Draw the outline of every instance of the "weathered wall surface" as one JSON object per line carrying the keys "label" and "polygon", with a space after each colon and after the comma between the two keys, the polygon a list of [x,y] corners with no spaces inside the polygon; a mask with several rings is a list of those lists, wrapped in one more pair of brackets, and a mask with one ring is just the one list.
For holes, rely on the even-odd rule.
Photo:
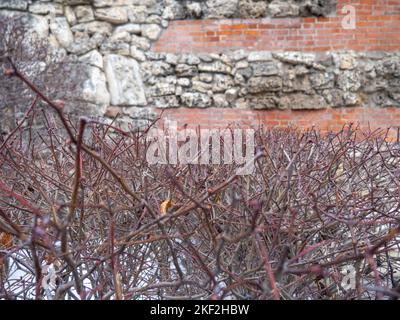
{"label": "weathered wall surface", "polygon": [[[400,43],[400,38],[398,37],[400,16],[400,3],[395,6],[384,6],[385,10],[362,1],[350,2],[356,13],[355,28],[344,28],[342,24],[346,24],[346,14],[341,13],[346,4],[340,4],[345,0],[340,0],[338,6],[338,13],[335,17],[305,18],[243,19],[217,19],[171,21],[168,28],[155,44],[153,50],[160,52],[172,52],[176,53],[189,52],[193,53],[224,52],[231,50],[245,48],[251,51],[309,51],[314,52],[337,51],[389,51],[398,50]],[[374,2],[383,2],[378,0]]]}
{"label": "weathered wall surface", "polygon": [[192,55],[156,54],[152,53],[147,55],[149,61],[142,64],[144,80],[147,85],[146,96],[149,103],[161,108],[178,107],[182,106],[203,108],[210,107],[227,107],[245,109],[321,109],[337,107],[348,107],[362,104],[374,107],[400,106],[400,53],[378,53],[374,52],[358,53],[335,53],[261,52],[236,51],[230,54],[210,54]]}
{"label": "weathered wall surface", "polygon": [[179,127],[197,128],[199,126],[209,128],[223,128],[236,123],[240,123],[241,127],[257,127],[261,125],[268,127],[286,128],[288,126],[293,126],[304,129],[314,126],[319,128],[325,131],[329,130],[338,131],[342,129],[345,124],[353,123],[355,125],[359,125],[365,129],[369,128],[373,130],[380,128],[384,131],[391,127],[388,134],[392,139],[397,139],[399,134],[398,130],[400,121],[400,116],[399,109],[395,107],[379,108],[367,108],[360,107],[356,108],[343,108],[308,110],[279,109],[259,110],[223,108],[218,108],[190,109],[190,113],[184,108],[173,108],[165,110],[164,115],[164,120],[172,120],[176,121]]}
{"label": "weathered wall surface", "polygon": [[335,14],[336,0],[192,0],[179,0],[175,1],[164,1],[168,7],[163,15],[175,20],[192,19],[190,18],[201,19],[240,18],[259,18],[270,17],[327,16]]}
{"label": "weathered wall surface", "polygon": [[[82,91],[83,98],[96,107],[91,109],[97,114],[110,116],[121,113],[136,119],[155,115],[154,110],[171,109],[168,116],[189,113],[196,108],[230,108],[234,110],[296,110],[323,109],[334,114],[336,108],[362,107],[371,108],[400,107],[400,4],[395,1],[339,1],[224,0],[191,1],[165,0],[58,0],[52,1],[0,0],[0,12],[2,16],[26,15],[39,35],[47,37],[52,45],[86,64],[87,79]],[[356,7],[356,29],[345,29],[342,25],[345,14],[341,10],[346,3]],[[254,111],[254,119],[259,118],[259,111]]]}

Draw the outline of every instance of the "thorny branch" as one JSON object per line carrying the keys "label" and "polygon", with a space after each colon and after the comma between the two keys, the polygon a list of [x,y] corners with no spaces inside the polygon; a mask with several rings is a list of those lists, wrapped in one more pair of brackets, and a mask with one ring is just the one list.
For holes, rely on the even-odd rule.
{"label": "thorny branch", "polygon": [[[116,125],[109,125],[83,117],[78,124],[67,115],[60,102],[56,102],[22,72],[10,57],[6,57],[11,68],[5,70],[8,78],[21,81],[32,93],[23,117],[0,143],[0,297],[6,299],[310,299],[398,299],[400,290],[399,211],[400,145],[387,139],[387,130],[364,131],[350,124],[339,132],[325,135],[315,130],[301,132],[291,128],[280,130],[256,128],[255,172],[246,176],[237,175],[239,164],[217,165],[149,165],[145,159],[149,145],[144,131],[140,135],[124,131]],[[51,266],[56,272],[56,283],[46,284],[44,266]],[[34,130],[33,123],[41,117],[44,130]],[[167,212],[160,211],[160,205],[167,200],[172,203]]]}

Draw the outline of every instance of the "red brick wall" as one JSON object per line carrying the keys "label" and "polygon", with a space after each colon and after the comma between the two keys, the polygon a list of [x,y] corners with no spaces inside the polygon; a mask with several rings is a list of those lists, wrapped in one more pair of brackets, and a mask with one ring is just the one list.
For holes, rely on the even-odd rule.
{"label": "red brick wall", "polygon": [[[221,52],[234,49],[277,51],[337,51],[344,50],[367,51],[389,51],[400,50],[400,0],[338,0],[337,13],[335,17],[321,18],[271,19],[249,20],[188,20],[171,22],[168,28],[153,47],[153,51],[178,53]],[[261,124],[271,127],[283,127],[291,125],[304,129],[314,125],[323,130],[338,130],[346,123],[351,122],[360,123],[362,127],[380,128],[395,127],[391,132],[392,137],[397,136],[397,126],[400,126],[400,109],[392,108],[376,108],[356,107],[320,110],[247,110],[210,108],[206,109],[196,109],[182,108],[165,110],[164,117],[177,120],[180,126],[187,124],[191,126],[200,125],[207,127],[225,127],[230,124],[237,123],[244,125],[257,125]],[[343,29],[341,24],[344,16],[342,9],[346,4],[353,5],[356,9],[356,29],[350,30]]]}
{"label": "red brick wall", "polygon": [[373,14],[376,15],[399,15],[400,13],[400,1],[398,0],[383,0],[379,1],[375,1],[376,3],[373,7]]}
{"label": "red brick wall", "polygon": [[[335,51],[344,50],[367,51],[391,51],[400,49],[400,0],[338,0],[336,17],[322,18],[299,18],[243,20],[239,19],[207,20],[192,20],[172,21],[168,28],[154,45],[153,50],[159,52],[173,52],[177,53],[190,52],[194,53],[205,52],[221,52],[234,49],[246,48],[250,50],[285,51]],[[348,4],[353,5],[356,9],[356,29],[342,29],[342,22],[345,15],[342,11],[343,6]]]}
{"label": "red brick wall", "polygon": [[200,126],[203,128],[224,128],[230,125],[237,124],[243,127],[257,127],[261,125],[268,128],[284,128],[288,126],[292,126],[301,129],[306,129],[313,126],[325,132],[340,130],[345,124],[352,123],[359,125],[364,130],[371,130],[392,128],[389,133],[392,139],[397,137],[397,128],[400,128],[400,108],[373,108],[359,107],[357,108],[341,108],[318,110],[254,110],[223,108],[208,108],[204,109],[194,108],[175,108],[163,110],[162,119],[177,121],[179,127],[184,127],[193,128]]}

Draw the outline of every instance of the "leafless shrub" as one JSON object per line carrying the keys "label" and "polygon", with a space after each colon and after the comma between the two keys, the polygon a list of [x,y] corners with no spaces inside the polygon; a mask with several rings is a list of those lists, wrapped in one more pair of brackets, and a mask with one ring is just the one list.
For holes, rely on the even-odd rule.
{"label": "leafless shrub", "polygon": [[[213,166],[148,166],[145,159],[146,143],[142,136],[115,132],[105,125],[87,123],[88,142],[79,140],[83,133],[67,122],[77,141],[77,145],[66,138],[57,120],[44,114],[47,125],[47,135],[40,135],[41,143],[21,143],[22,131],[29,131],[28,137],[36,134],[29,127],[16,131],[1,148],[0,189],[1,231],[13,237],[13,244],[2,253],[14,264],[13,273],[19,268],[25,269],[23,279],[18,279],[9,273],[2,278],[2,293],[5,298],[43,298],[42,266],[52,264],[57,272],[57,284],[49,296],[56,298],[73,298],[76,290],[82,298],[94,299],[201,298],[270,299],[372,298],[378,294],[397,297],[399,275],[395,273],[398,268],[398,196],[398,146],[385,142],[380,134],[370,134],[358,140],[359,131],[349,128],[335,135],[324,137],[313,131],[302,133],[291,131],[259,131],[258,144],[264,148],[263,156],[258,158],[255,175],[234,176],[235,165]],[[343,289],[343,271],[349,265],[354,266],[356,287]],[[160,205],[170,199],[173,204],[164,216]]]}
{"label": "leafless shrub", "polygon": [[13,17],[8,17],[0,16],[0,70],[3,70],[0,74],[0,115],[2,119],[0,126],[0,131],[9,132],[12,128],[15,122],[22,117],[26,107],[35,96],[34,92],[22,82],[15,78],[8,76],[6,71],[11,69],[11,63],[29,78],[37,87],[43,93],[50,96],[54,99],[59,99],[63,100],[67,107],[73,103],[77,109],[84,107],[82,101],[77,100],[84,79],[83,68],[78,65],[78,61],[74,57],[66,55],[63,51],[50,46],[47,39],[39,37],[29,26],[28,16],[21,15],[17,15]]}
{"label": "leafless shrub", "polygon": [[[322,135],[316,130],[301,132],[294,130],[258,130],[256,136],[255,172],[247,177],[234,174],[239,165],[148,165],[145,154],[148,146],[144,133],[126,131],[82,117],[78,124],[63,113],[62,103],[53,101],[9,59],[5,75],[23,83],[34,93],[23,118],[10,133],[0,141],[0,236],[1,250],[0,297],[6,299],[312,299],[353,299],[398,298],[400,294],[399,277],[399,145],[388,141],[386,131],[362,131],[350,125],[337,134]],[[36,118],[41,118],[46,125],[46,132],[35,131],[32,126]],[[38,102],[55,112],[49,114],[38,107]]]}

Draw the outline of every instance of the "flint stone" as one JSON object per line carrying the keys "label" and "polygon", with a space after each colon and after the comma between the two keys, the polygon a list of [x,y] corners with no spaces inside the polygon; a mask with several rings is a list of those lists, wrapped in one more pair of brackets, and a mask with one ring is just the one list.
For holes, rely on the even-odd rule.
{"label": "flint stone", "polygon": [[45,15],[50,14],[59,15],[63,14],[63,9],[61,4],[53,3],[43,3],[35,2],[37,3],[32,3],[29,7],[29,12],[31,12],[35,14]]}
{"label": "flint stone", "polygon": [[269,4],[268,9],[269,14],[273,17],[279,17],[298,16],[299,14],[299,6],[296,5],[292,3],[285,1],[278,0],[274,0]]}
{"label": "flint stone", "polygon": [[93,6],[97,8],[106,7],[117,6],[130,5],[132,4],[132,0],[93,0]]}
{"label": "flint stone", "polygon": [[348,70],[345,71],[340,73],[337,80],[339,88],[345,91],[355,91],[359,90],[361,86],[361,81],[359,72],[355,72]]}
{"label": "flint stone", "polygon": [[311,88],[310,78],[306,76],[297,76],[292,79],[287,79],[283,82],[284,86],[283,91],[286,92],[301,91],[308,92],[310,91],[312,87]]}
{"label": "flint stone", "polygon": [[92,50],[96,49],[97,45],[104,39],[102,38],[93,36],[92,38],[84,37],[76,39],[75,40],[67,49],[67,51],[77,55],[82,55],[87,53]]}
{"label": "flint stone", "polygon": [[307,109],[323,109],[328,107],[327,103],[323,97],[318,95],[308,95],[300,93],[294,93],[296,94],[287,95],[280,98],[279,103],[279,107],[285,109],[292,109],[296,110]]}
{"label": "flint stone", "polygon": [[179,64],[175,67],[175,71],[179,77],[188,77],[195,76],[198,72],[198,71],[197,67],[188,65],[186,64]]}
{"label": "flint stone", "polygon": [[345,70],[350,70],[355,68],[356,66],[356,62],[355,58],[351,55],[347,54],[348,55],[341,55],[340,58],[340,66],[339,64],[340,69]]}
{"label": "flint stone", "polygon": [[181,98],[183,104],[189,107],[194,107],[203,108],[210,107],[212,103],[211,97],[206,94],[200,93],[187,92],[187,93],[182,94]]}
{"label": "flint stone", "polygon": [[74,11],[72,7],[68,6],[66,6],[64,10],[64,14],[67,20],[70,25],[75,25],[77,23],[77,19]]}
{"label": "flint stone", "polygon": [[213,96],[213,101],[214,107],[220,108],[224,108],[229,107],[229,104],[224,94],[216,94],[214,95]]}
{"label": "flint stone", "polygon": [[49,26],[48,19],[45,17],[38,15],[29,14],[24,17],[27,21],[29,29],[29,32],[33,32],[37,34],[38,37],[44,38],[48,37],[49,33]]}
{"label": "flint stone", "polygon": [[234,86],[234,82],[232,78],[229,76],[221,74],[216,74],[214,78],[212,90],[215,92],[224,92],[228,89]]}
{"label": "flint stone", "polygon": [[[195,55],[191,54],[184,54],[182,55],[181,55],[178,62],[180,63],[178,64],[196,65],[200,64],[201,61],[200,58]],[[213,59],[209,60],[212,61],[212,60]]]}
{"label": "flint stone", "polygon": [[50,30],[57,40],[57,41],[62,47],[66,48],[71,45],[74,40],[73,35],[69,26],[67,19],[63,17],[56,17],[50,24]]}
{"label": "flint stone", "polygon": [[190,79],[186,78],[180,78],[177,80],[177,84],[183,87],[188,87],[192,84],[191,83]]}
{"label": "flint stone", "polygon": [[175,65],[178,63],[178,59],[177,55],[171,53],[167,53],[165,56],[165,61],[170,64]]}
{"label": "flint stone", "polygon": [[101,69],[103,69],[103,58],[101,54],[96,50],[93,50],[80,57],[79,56],[79,61],[80,61],[85,64],[97,67]]}
{"label": "flint stone", "polygon": [[277,107],[278,100],[277,97],[270,95],[260,94],[262,95],[252,95],[247,97],[248,103],[250,108],[257,109],[272,109]]}
{"label": "flint stone", "polygon": [[239,3],[238,14],[240,17],[250,19],[255,19],[265,17],[267,9],[267,2],[262,1],[246,0],[241,0]]}
{"label": "flint stone", "polygon": [[202,8],[200,4],[196,2],[192,2],[194,3],[187,3],[186,6],[187,14],[192,18],[200,18],[202,14]]}
{"label": "flint stone", "polygon": [[192,88],[195,92],[196,91],[204,93],[208,93],[208,92],[213,90],[213,85],[209,83],[204,82],[196,80],[193,80],[192,83]]}
{"label": "flint stone", "polygon": [[86,6],[79,6],[75,7],[75,14],[77,19],[79,23],[93,21],[94,19],[94,15],[91,6]]}
{"label": "flint stone", "polygon": [[264,76],[277,75],[279,72],[279,66],[277,63],[271,62],[258,62],[260,63],[256,63],[252,64],[253,74],[255,76]]}
{"label": "flint stone", "polygon": [[185,19],[186,15],[186,14],[185,10],[182,4],[177,1],[173,0],[166,0],[165,7],[162,16],[164,19],[171,20],[181,20]]}
{"label": "flint stone", "polygon": [[204,12],[205,15],[209,18],[213,18],[234,17],[237,10],[239,0],[207,0],[206,2],[206,6]]}
{"label": "flint stone", "polygon": [[171,96],[166,96],[158,97],[155,101],[154,103],[157,108],[173,108],[180,107],[181,105],[181,104],[178,97],[175,95],[169,95]]}
{"label": "flint stone", "polygon": [[248,84],[248,89],[250,93],[258,93],[272,91],[278,91],[282,89],[282,78],[281,78],[277,76],[271,76],[269,77],[253,77],[249,79]]}
{"label": "flint stone", "polygon": [[20,10],[26,11],[28,7],[28,2],[25,0],[1,0],[0,5],[0,9]]}
{"label": "flint stone", "polygon": [[291,64],[303,64],[309,66],[313,66],[316,58],[316,55],[312,53],[292,52],[284,52],[282,53],[275,53],[274,52],[273,57],[283,62],[285,62]]}
{"label": "flint stone", "polygon": [[105,70],[110,92],[112,105],[143,105],[147,104],[142,80],[140,72],[140,65],[133,59],[119,55],[111,54],[105,57]]}
{"label": "flint stone", "polygon": [[207,83],[211,83],[213,80],[213,74],[209,73],[200,73],[198,76],[198,78],[199,80]]}
{"label": "flint stone", "polygon": [[337,89],[332,89],[330,90],[324,90],[322,93],[322,94],[327,102],[331,107],[340,107],[344,106],[343,92],[341,90]]}
{"label": "flint stone", "polygon": [[100,49],[102,53],[115,53],[121,55],[126,55],[124,56],[130,55],[130,48],[129,44],[123,41],[112,41],[112,39],[108,39],[108,40],[103,42],[101,45]]}
{"label": "flint stone", "polygon": [[98,20],[102,20],[114,24],[122,24],[128,22],[128,16],[127,9],[124,7],[109,7],[111,8],[100,9],[96,9],[95,11],[95,15]]}
{"label": "flint stone", "polygon": [[228,53],[228,57],[234,61],[236,62],[245,59],[248,55],[245,50],[241,49],[239,50],[238,50],[231,52]]}
{"label": "flint stone", "polygon": [[149,92],[150,96],[154,97],[171,95],[175,94],[176,90],[176,86],[168,83],[161,83],[160,82],[149,88]]}
{"label": "flint stone", "polygon": [[237,90],[233,88],[226,90],[225,95],[225,97],[228,102],[232,102],[237,98],[238,94]]}
{"label": "flint stone", "polygon": [[344,104],[347,106],[353,106],[359,104],[361,100],[360,99],[359,95],[356,94],[351,92],[345,92],[343,95]]}
{"label": "flint stone", "polygon": [[317,89],[324,89],[333,88],[334,84],[335,77],[333,73],[315,72],[317,73],[312,73],[310,76],[310,80],[313,87]]}
{"label": "flint stone", "polygon": [[264,61],[271,61],[273,60],[271,52],[255,51],[257,52],[251,52],[248,57],[249,62]]}
{"label": "flint stone", "polygon": [[137,23],[149,23],[148,18],[148,9],[147,7],[143,5],[138,6],[134,5],[136,6],[129,6],[128,9],[128,19],[130,22]]}
{"label": "flint stone", "polygon": [[97,105],[102,109],[102,113],[105,113],[105,108],[109,105],[110,101],[110,96],[107,89],[106,80],[104,73],[100,69],[96,67],[90,66],[85,67],[86,76],[86,80],[83,84],[82,97],[83,100],[93,103]]}
{"label": "flint stone", "polygon": [[127,24],[116,27],[113,33],[116,34],[120,32],[127,32],[131,34],[140,34],[141,32],[141,26],[140,24],[136,24],[130,23],[128,24]]}
{"label": "flint stone", "polygon": [[165,76],[174,74],[174,68],[170,65],[169,64],[164,62],[165,61],[149,61],[142,64],[143,68],[154,76]]}
{"label": "flint stone", "polygon": [[156,24],[151,24],[147,25],[143,25],[142,28],[142,35],[147,38],[151,40],[157,40],[162,30],[160,26]]}
{"label": "flint stone", "polygon": [[198,66],[199,70],[199,71],[215,73],[223,73],[227,74],[231,73],[232,69],[231,67],[219,61],[215,61],[215,62],[209,64],[205,63],[202,63]]}
{"label": "flint stone", "polygon": [[146,52],[146,54],[145,54],[148,60],[165,60],[165,54],[163,53],[161,53],[149,51],[150,52]]}
{"label": "flint stone", "polygon": [[146,56],[144,52],[145,51],[143,51],[139,49],[135,46],[131,46],[130,49],[130,55],[136,60],[140,62],[144,62],[146,60]]}
{"label": "flint stone", "polygon": [[131,38],[131,45],[135,46],[143,50],[149,50],[151,45],[148,39],[144,38],[145,37],[140,37],[136,35],[132,35]]}
{"label": "flint stone", "polygon": [[115,33],[114,32],[110,38],[111,41],[117,41],[115,42],[122,41],[120,42],[130,43],[131,39],[131,36],[129,32],[125,31],[121,32]]}
{"label": "flint stone", "polygon": [[74,32],[82,32],[87,34],[90,35],[97,33],[108,35],[110,35],[112,31],[112,25],[106,22],[96,21],[92,21],[94,22],[83,23],[75,25],[70,29]]}

